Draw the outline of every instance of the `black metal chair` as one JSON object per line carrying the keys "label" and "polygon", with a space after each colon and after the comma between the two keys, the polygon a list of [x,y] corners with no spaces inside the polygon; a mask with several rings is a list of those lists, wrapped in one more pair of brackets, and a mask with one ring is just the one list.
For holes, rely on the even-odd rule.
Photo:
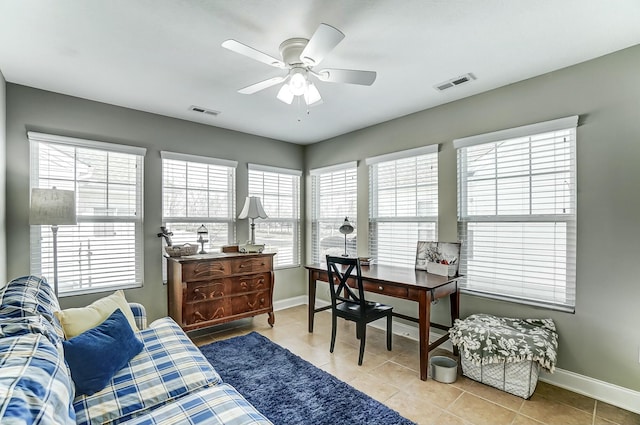
{"label": "black metal chair", "polygon": [[[387,348],[390,352],[392,348],[392,307],[384,304],[366,301],[362,279],[360,262],[358,258],[335,257],[326,255],[326,259],[332,307],[332,330],[330,352],[333,353],[335,345],[337,322],[338,317],[355,322],[357,337],[360,341],[360,347],[358,365],[362,365],[366,338],[366,327],[368,323],[386,317],[387,321]],[[352,288],[347,282],[351,278]],[[355,275],[351,274],[355,269]]]}

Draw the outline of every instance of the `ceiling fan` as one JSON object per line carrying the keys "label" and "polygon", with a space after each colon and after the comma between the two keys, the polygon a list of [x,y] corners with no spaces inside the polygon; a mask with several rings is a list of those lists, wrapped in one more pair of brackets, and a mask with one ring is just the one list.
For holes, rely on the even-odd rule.
{"label": "ceiling fan", "polygon": [[341,31],[329,25],[321,23],[310,39],[300,38],[294,38],[288,39],[281,43],[279,48],[282,60],[278,59],[232,39],[227,40],[222,43],[222,47],[271,66],[287,70],[287,75],[272,78],[241,88],[238,92],[244,94],[252,94],[284,82],[276,98],[290,105],[295,97],[301,96],[308,106],[322,101],[319,91],[309,77],[314,77],[323,82],[356,84],[371,86],[376,78],[376,72],[346,69],[323,69],[317,71],[313,69],[342,41],[345,36]]}

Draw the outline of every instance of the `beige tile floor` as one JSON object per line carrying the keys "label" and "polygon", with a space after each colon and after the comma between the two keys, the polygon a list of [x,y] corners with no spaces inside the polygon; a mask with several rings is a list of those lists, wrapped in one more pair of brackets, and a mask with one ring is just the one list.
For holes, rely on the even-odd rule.
{"label": "beige tile floor", "polygon": [[[362,367],[357,365],[358,345],[353,324],[339,319],[336,346],[333,354],[329,353],[331,327],[329,311],[316,314],[314,334],[307,332],[307,309],[304,305],[276,312],[276,322],[273,328],[269,327],[265,315],[200,332],[190,334],[196,344],[200,345],[256,331],[322,369],[332,374],[419,424],[455,425],[607,425],[616,424],[623,425],[640,424],[640,415],[616,407],[539,381],[535,392],[530,400],[525,400],[461,376],[452,384],[443,384],[433,380],[421,381],[418,374],[418,344],[416,340],[394,335],[392,352],[387,351],[384,331],[368,327],[365,355]],[[452,356],[450,352],[438,349],[434,353]]]}

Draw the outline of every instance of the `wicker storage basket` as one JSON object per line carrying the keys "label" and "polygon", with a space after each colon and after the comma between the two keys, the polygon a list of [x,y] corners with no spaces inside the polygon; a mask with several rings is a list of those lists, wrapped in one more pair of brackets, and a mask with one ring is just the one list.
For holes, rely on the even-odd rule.
{"label": "wicker storage basket", "polygon": [[192,255],[196,255],[198,247],[195,245],[191,245],[187,243],[181,246],[179,245],[169,246],[165,246],[165,252],[171,257],[178,257]]}
{"label": "wicker storage basket", "polygon": [[540,366],[537,362],[530,361],[494,363],[477,366],[468,359],[461,355],[461,362],[463,375],[482,383],[515,395],[527,399],[529,399],[535,390],[539,376]]}

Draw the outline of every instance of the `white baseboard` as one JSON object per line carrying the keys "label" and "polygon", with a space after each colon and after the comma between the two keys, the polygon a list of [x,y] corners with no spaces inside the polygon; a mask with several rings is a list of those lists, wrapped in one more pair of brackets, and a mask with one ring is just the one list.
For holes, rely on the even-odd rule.
{"label": "white baseboard", "polygon": [[285,309],[301,305],[308,305],[308,298],[305,294],[301,296],[299,296],[285,299],[276,301],[273,302],[274,311],[282,310]]}
{"label": "white baseboard", "polygon": [[[566,370],[556,368],[553,374],[541,371],[539,379],[544,382],[590,397],[635,413],[640,414],[640,392]],[[393,326],[393,333],[402,336],[415,340],[419,340],[418,327],[394,321]],[[274,302],[274,309],[278,310],[307,304],[309,298],[305,295]],[[440,331],[430,331],[430,340],[433,341],[443,335]],[[383,330],[387,329],[383,320],[374,322],[372,326]],[[317,299],[315,305],[320,306],[330,305],[326,300]],[[446,349],[452,350],[451,342],[447,341],[441,346]]]}
{"label": "white baseboard", "polygon": [[553,374],[542,371],[539,378],[540,380],[554,385],[604,402],[632,412],[640,414],[640,392],[621,387],[610,383],[562,369],[556,368]]}

